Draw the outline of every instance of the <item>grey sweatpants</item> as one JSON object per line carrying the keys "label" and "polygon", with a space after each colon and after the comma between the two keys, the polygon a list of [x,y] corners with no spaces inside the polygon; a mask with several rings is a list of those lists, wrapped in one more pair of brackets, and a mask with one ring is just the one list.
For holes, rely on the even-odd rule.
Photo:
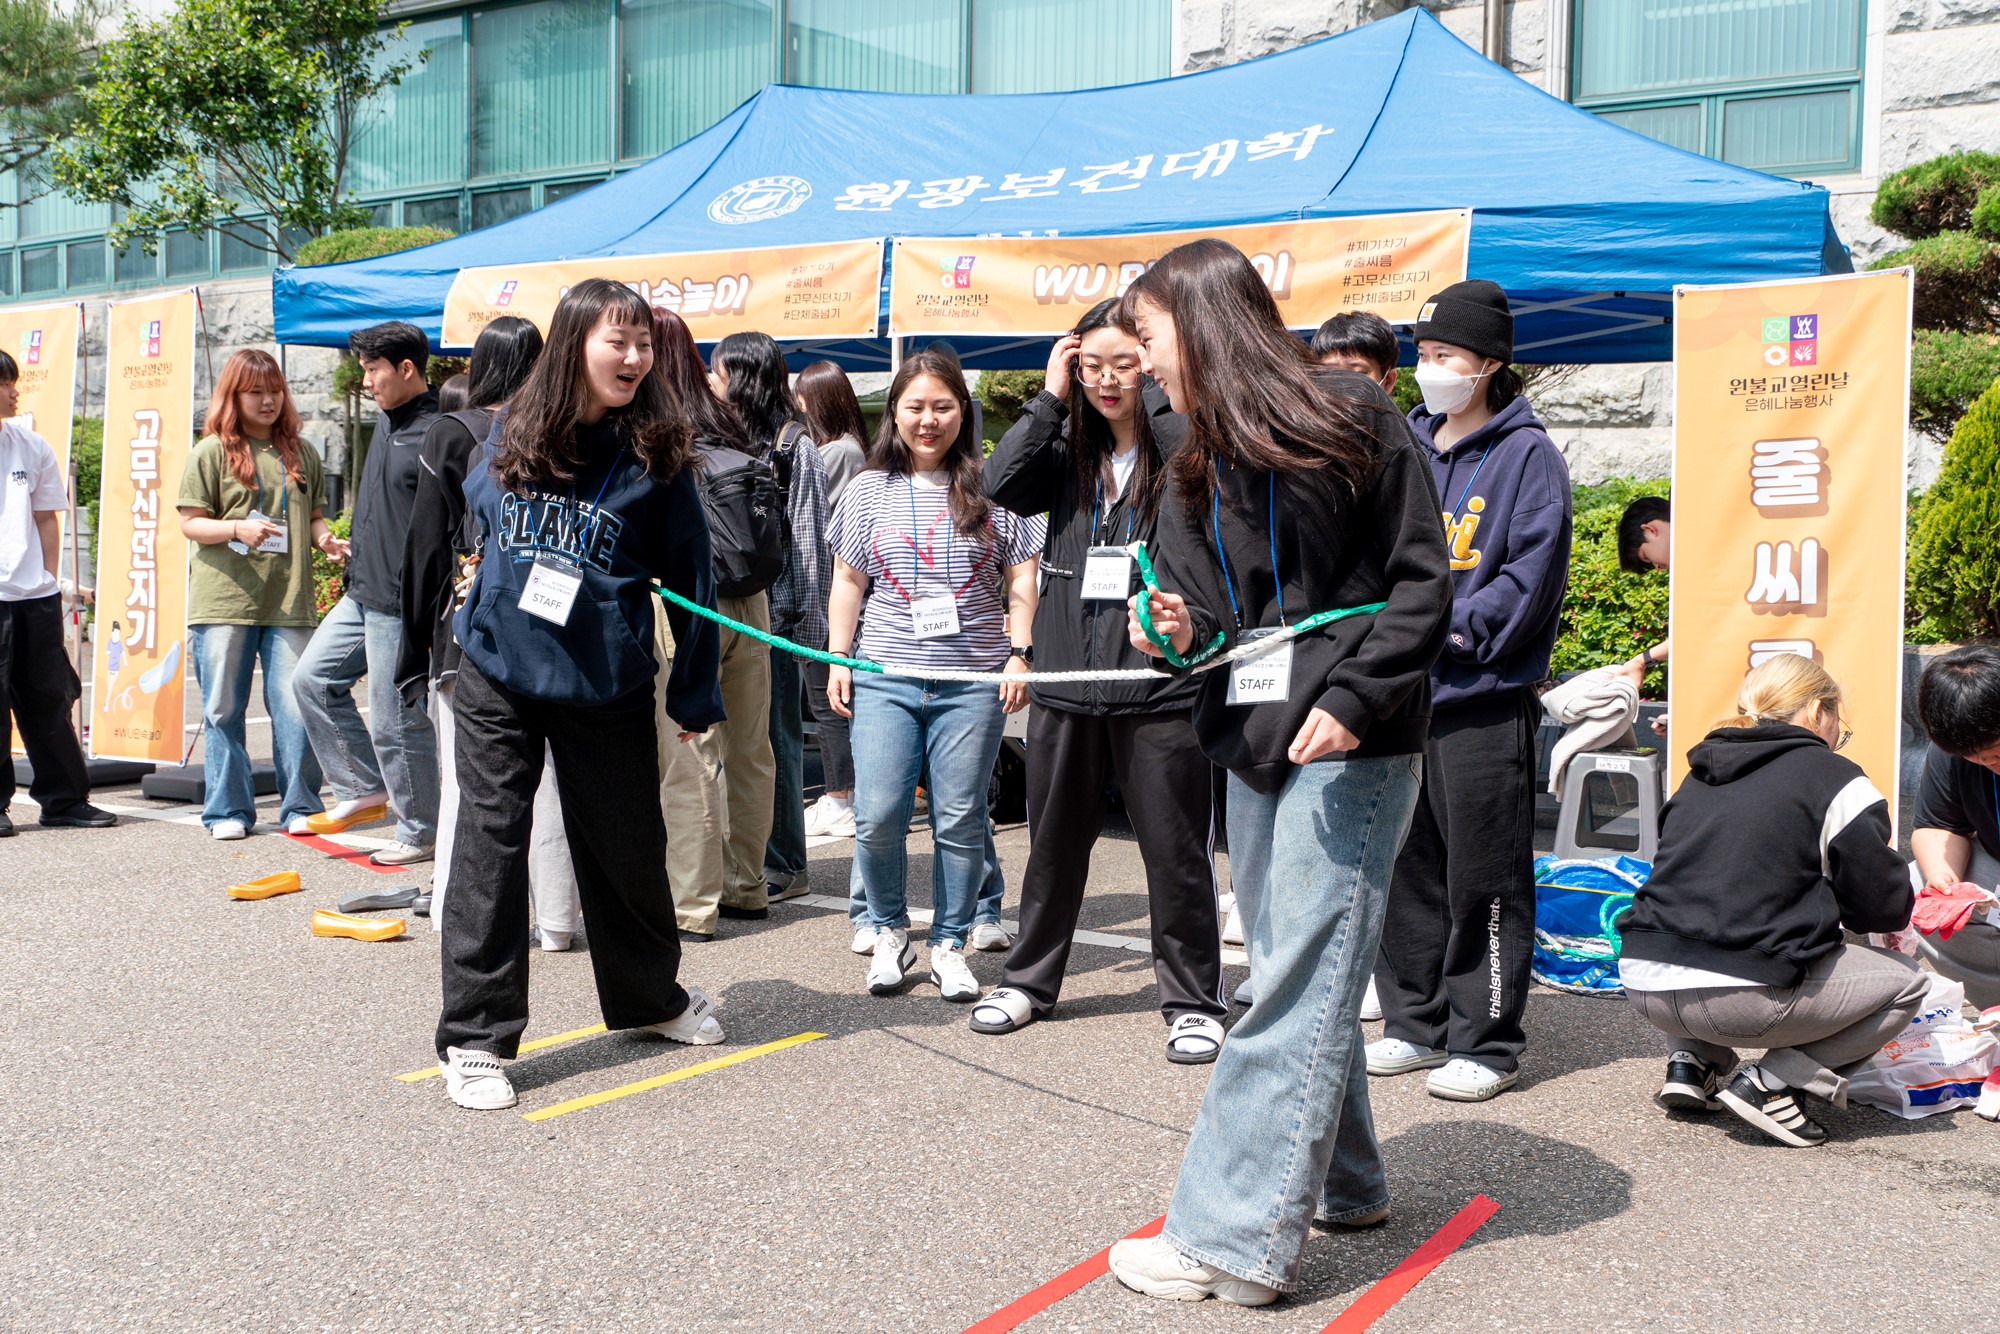
{"label": "grey sweatpants", "polygon": [[1927,990],[1925,975],[1906,957],[1868,946],[1845,945],[1813,965],[1797,987],[1716,987],[1654,992],[1627,990],[1628,999],[1640,1016],[1668,1037],[1672,1048],[1690,1050],[1725,1074],[1737,1063],[1737,1047],[1769,1048],[1759,1064],[1782,1081],[1846,1107],[1847,1075],[1896,1035],[1921,1009]]}

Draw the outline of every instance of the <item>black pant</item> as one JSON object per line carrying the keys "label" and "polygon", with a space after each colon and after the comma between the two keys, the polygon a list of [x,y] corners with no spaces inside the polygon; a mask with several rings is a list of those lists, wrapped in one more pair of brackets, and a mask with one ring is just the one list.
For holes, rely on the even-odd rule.
{"label": "black pant", "polygon": [[85,760],[68,712],[80,693],[78,678],[65,650],[60,593],[42,598],[0,602],[0,813],[4,811],[17,789],[12,758],[14,724],[18,722],[22,743],[34,773],[29,793],[47,815],[58,814],[87,801],[91,790]]}
{"label": "black pant", "polygon": [[443,1006],[435,1040],[441,1056],[449,1045],[514,1057],[528,1017],[528,850],[532,803],[541,779],[545,742],[552,754],[601,1010],[608,1029],[634,1028],[675,1018],[690,1000],[677,979],[681,948],[667,875],[653,698],[650,689],[603,708],[570,706],[524,697],[484,677],[468,657],[462,662],[454,689],[455,755],[460,804],[442,925]]}
{"label": "black pant", "polygon": [[850,720],[833,711],[827,695],[829,668],[824,664],[809,661],[806,665],[807,692],[816,728],[816,742],[822,762],[825,791],[852,793],[856,784],[850,737]]}
{"label": "black pant", "polygon": [[1116,774],[1147,872],[1153,951],[1161,1008],[1170,1022],[1187,1012],[1224,1016],[1218,891],[1213,872],[1212,766],[1200,750],[1187,711],[1097,717],[1036,705],[1028,721],[1027,806],[1031,843],[1020,903],[1020,933],[1006,961],[1002,984],[1024,992],[1038,1016],[1047,1017],[1057,1002],[1086,886],[1090,853],[1104,822],[1106,781]]}
{"label": "black pant", "polygon": [[1385,1017],[1385,1035],[1470,1058],[1502,1073],[1516,1069],[1525,1040],[1521,1022],[1529,986],[1535,904],[1532,847],[1536,731],[1541,706],[1531,689],[1441,708],[1435,713],[1426,749],[1423,782],[1410,831],[1395,868],[1375,977]]}

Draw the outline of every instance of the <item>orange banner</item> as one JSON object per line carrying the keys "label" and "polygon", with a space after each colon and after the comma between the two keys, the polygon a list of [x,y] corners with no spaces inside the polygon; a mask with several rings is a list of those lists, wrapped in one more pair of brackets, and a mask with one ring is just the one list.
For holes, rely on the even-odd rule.
{"label": "orange banner", "polygon": [[893,336],[1044,336],[1065,333],[1087,309],[1121,293],[1159,257],[1180,244],[1209,236],[1228,241],[1248,255],[1274,294],[1288,327],[1313,328],[1337,313],[1367,309],[1394,323],[1412,322],[1427,296],[1466,277],[1470,210],[1331,218],[1213,229],[1110,236],[931,238],[898,238],[891,267],[890,331]]}
{"label": "orange banner", "polygon": [[714,341],[736,332],[761,331],[775,338],[873,338],[877,331],[883,243],[875,239],[811,245],[667,255],[598,258],[461,269],[446,299],[442,343],[449,348],[469,347],[490,321],[511,314],[529,319],[546,332],[557,303],[570,287],[586,278],[601,277],[628,283],[651,303],[681,315],[698,341]]}
{"label": "orange banner", "polygon": [[82,317],[81,302],[34,307],[0,308],[0,347],[11,353],[19,368],[19,404],[13,420],[43,437],[52,448],[66,477],[70,458],[75,407],[77,354]]}
{"label": "orange banner", "polygon": [[193,443],[192,416],[198,313],[196,293],[188,291],[109,305],[107,328],[107,384],[98,547],[98,586],[89,748],[96,757],[178,763],[182,757],[185,686],[187,681],[186,608],[189,556],[174,503]]}
{"label": "orange banner", "polygon": [[1853,739],[1847,751],[1895,806],[1901,709],[1906,434],[1913,283],[1909,268],[1812,280],[1674,291],[1675,435],[1671,569],[1671,766],[1675,785],[1686,770],[1685,753],[1716,721],[1732,716],[1743,674],[1767,656],[1790,651],[1820,662],[1840,684]]}

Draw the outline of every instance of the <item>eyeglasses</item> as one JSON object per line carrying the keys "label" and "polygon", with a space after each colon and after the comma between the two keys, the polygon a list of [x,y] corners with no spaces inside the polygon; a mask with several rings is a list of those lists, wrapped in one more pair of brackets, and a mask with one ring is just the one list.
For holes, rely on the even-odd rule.
{"label": "eyeglasses", "polygon": [[1120,387],[1129,388],[1136,386],[1140,373],[1137,367],[1118,368],[1108,364],[1094,367],[1086,365],[1079,367],[1079,378],[1086,383],[1102,383],[1107,380]]}
{"label": "eyeglasses", "polygon": [[1843,727],[1836,741],[1832,747],[1833,751],[1838,752],[1845,748],[1852,738],[1853,734],[1851,728]]}

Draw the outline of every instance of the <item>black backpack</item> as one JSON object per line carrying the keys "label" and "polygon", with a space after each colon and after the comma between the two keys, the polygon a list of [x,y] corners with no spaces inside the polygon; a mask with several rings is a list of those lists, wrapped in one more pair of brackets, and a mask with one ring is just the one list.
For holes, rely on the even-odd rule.
{"label": "black backpack", "polygon": [[779,464],[725,447],[703,446],[700,451],[703,470],[700,491],[710,530],[713,569],[719,595],[741,599],[769,589],[784,572],[791,539],[787,501],[796,426],[787,426],[773,452]]}

